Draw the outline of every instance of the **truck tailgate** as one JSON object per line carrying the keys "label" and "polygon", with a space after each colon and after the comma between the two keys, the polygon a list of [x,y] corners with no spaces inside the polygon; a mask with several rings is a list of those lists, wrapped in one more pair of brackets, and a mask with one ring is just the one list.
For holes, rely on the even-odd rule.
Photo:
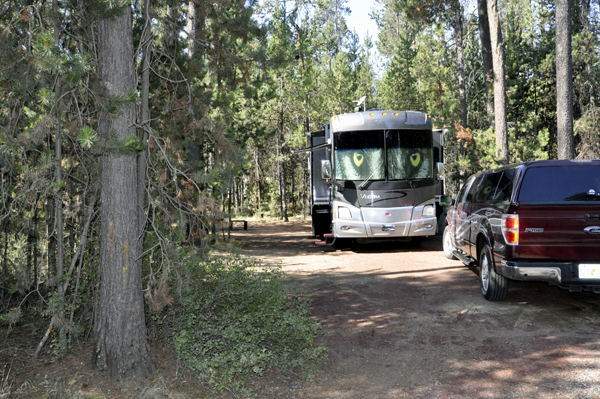
{"label": "truck tailgate", "polygon": [[568,261],[575,261],[580,260],[584,261],[595,260],[600,261],[600,203],[580,205],[519,205],[519,244],[514,249],[514,255],[520,260],[539,260],[548,259]]}

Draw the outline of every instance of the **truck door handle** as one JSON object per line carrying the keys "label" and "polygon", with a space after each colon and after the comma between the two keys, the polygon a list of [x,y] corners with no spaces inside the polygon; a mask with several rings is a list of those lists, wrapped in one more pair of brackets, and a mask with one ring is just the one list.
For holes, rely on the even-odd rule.
{"label": "truck door handle", "polygon": [[586,221],[596,221],[600,220],[600,215],[596,214],[597,215],[586,214],[585,217],[586,217]]}

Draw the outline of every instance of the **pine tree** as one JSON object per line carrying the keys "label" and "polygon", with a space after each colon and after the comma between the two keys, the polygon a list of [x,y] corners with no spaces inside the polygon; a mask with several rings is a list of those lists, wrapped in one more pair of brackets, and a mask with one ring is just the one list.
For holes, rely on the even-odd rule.
{"label": "pine tree", "polygon": [[574,155],[573,120],[573,95],[571,33],[571,0],[556,0],[556,44],[557,104],[557,119],[558,159],[573,159]]}
{"label": "pine tree", "polygon": [[[109,153],[102,155],[102,185],[101,200],[102,204],[101,271],[99,311],[95,327],[95,343],[91,363],[98,370],[106,370],[112,378],[125,378],[146,379],[155,369],[149,347],[146,329],[144,303],[142,292],[142,271],[138,260],[140,256],[137,190],[137,158],[135,154]],[[98,33],[99,66],[100,76],[110,101],[120,101],[119,105],[111,112],[102,114],[98,128],[100,138],[124,143],[136,133],[133,129],[136,120],[134,103],[130,100],[135,87],[133,59],[133,37],[131,8],[123,7],[113,11],[113,15],[100,17]]]}

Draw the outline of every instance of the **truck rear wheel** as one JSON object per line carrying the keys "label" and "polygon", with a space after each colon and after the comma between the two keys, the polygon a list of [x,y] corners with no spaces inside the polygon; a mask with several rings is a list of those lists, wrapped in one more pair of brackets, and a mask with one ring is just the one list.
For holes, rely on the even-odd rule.
{"label": "truck rear wheel", "polygon": [[479,273],[482,293],[485,299],[491,301],[499,301],[504,299],[508,291],[508,284],[509,280],[505,277],[495,272],[492,262],[490,247],[486,244],[481,250],[479,260]]}

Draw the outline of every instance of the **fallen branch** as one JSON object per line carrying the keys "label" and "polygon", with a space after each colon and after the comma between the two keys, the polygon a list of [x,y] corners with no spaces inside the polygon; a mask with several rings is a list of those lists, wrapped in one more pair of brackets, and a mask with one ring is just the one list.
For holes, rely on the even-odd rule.
{"label": "fallen branch", "polygon": [[38,356],[49,337],[53,328],[56,318],[56,316],[53,316],[51,320],[50,324],[42,340],[39,344],[34,354],[34,358],[38,359]]}

